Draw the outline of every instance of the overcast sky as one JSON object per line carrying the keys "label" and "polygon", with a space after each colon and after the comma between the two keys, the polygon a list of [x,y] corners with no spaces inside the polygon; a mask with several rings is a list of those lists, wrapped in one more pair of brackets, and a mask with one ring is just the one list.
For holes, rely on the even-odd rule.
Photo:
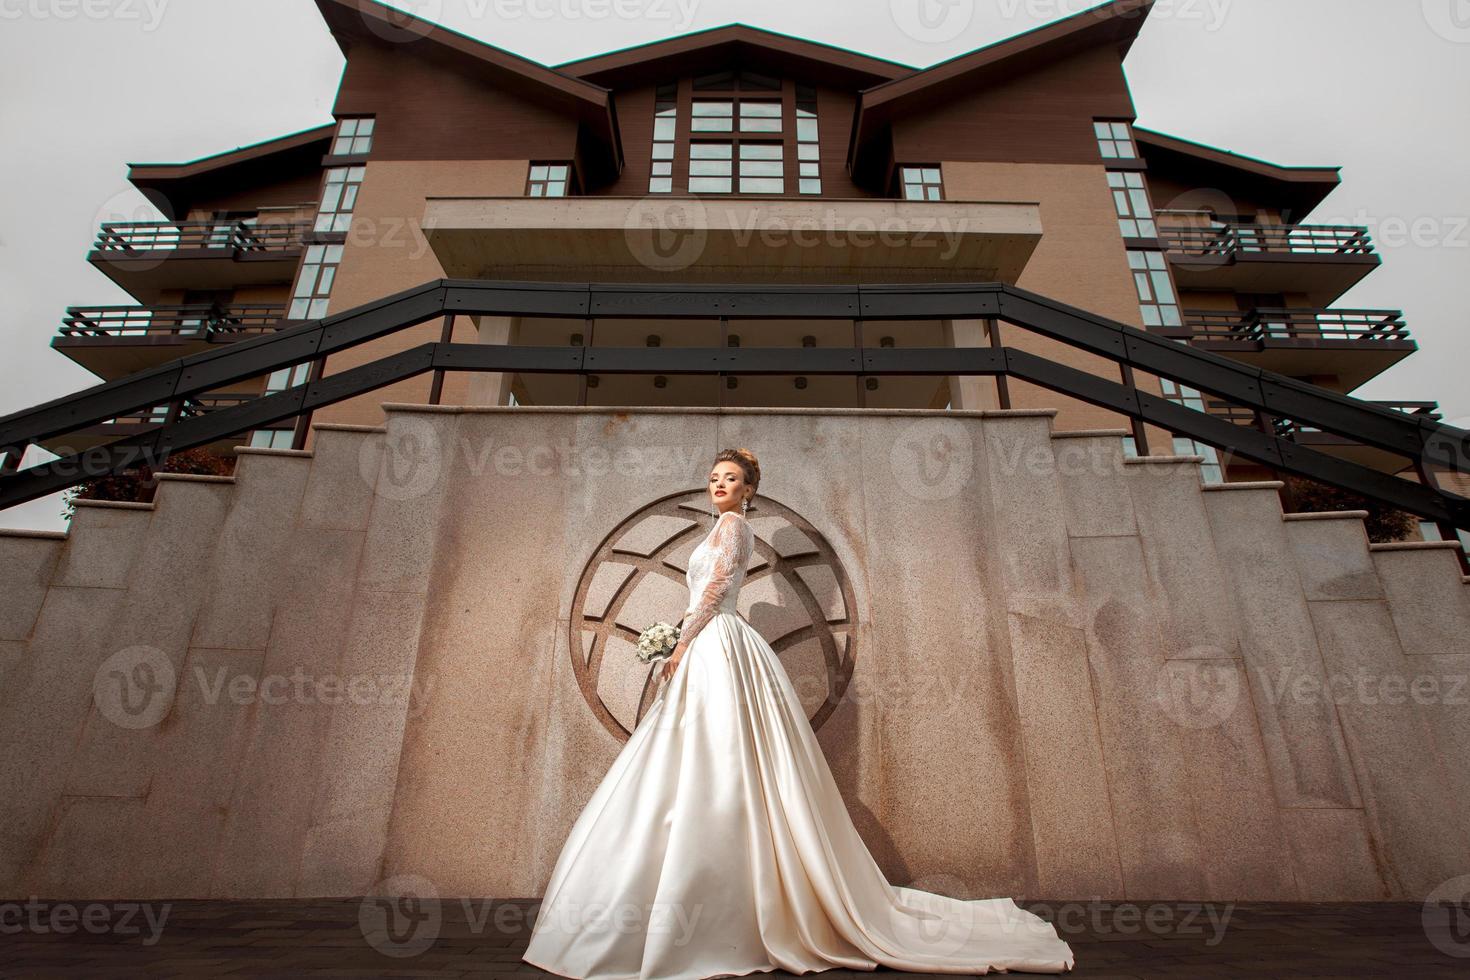
{"label": "overcast sky", "polygon": [[[1470,425],[1466,289],[1470,274],[1470,0],[1159,0],[1125,64],[1140,125],[1287,166],[1341,166],[1342,183],[1310,217],[1313,222],[1367,225],[1385,263],[1335,306],[1402,309],[1421,350],[1356,393],[1367,398],[1440,401],[1447,419]],[[67,306],[135,302],[84,261],[102,214],[151,216],[125,178],[129,163],[186,161],[329,122],[343,60],[311,0],[0,0],[0,330],[0,415],[96,384],[98,379],[48,347]],[[393,4],[537,61],[550,64],[737,21],[923,67],[1090,7],[1095,0],[402,0]],[[0,526],[61,529],[58,497],[7,510]]]}

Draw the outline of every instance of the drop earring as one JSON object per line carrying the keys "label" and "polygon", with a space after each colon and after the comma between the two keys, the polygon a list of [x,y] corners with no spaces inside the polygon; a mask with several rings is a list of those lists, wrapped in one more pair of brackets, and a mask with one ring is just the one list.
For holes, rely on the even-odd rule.
{"label": "drop earring", "polygon": [[748,510],[749,504],[749,499],[747,496],[742,502],[742,516],[746,516]]}

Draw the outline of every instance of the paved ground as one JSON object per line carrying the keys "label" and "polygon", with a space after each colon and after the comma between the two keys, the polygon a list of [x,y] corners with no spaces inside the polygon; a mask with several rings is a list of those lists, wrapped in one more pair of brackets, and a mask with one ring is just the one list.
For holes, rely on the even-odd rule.
{"label": "paved ground", "polygon": [[[371,899],[283,901],[69,902],[0,902],[0,977],[148,976],[153,977],[511,977],[550,976],[521,961],[535,900],[445,900],[437,908],[411,908],[391,922]],[[1470,977],[1470,909],[1455,910],[1456,922],[1416,904],[1313,904],[1049,903],[1022,903],[1056,924],[1077,955],[1076,978],[1216,977]],[[874,973],[826,971],[821,978],[872,977]]]}

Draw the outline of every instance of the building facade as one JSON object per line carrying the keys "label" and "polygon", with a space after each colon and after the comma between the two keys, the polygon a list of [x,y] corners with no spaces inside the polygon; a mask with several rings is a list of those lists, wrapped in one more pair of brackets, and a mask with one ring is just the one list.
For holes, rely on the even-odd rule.
{"label": "building facade", "polygon": [[[1366,228],[1311,224],[1309,214],[1339,182],[1337,167],[1281,167],[1136,126],[1123,61],[1152,4],[1120,0],[922,70],[736,24],[548,68],[376,3],[317,0],[347,60],[331,124],[189,163],[133,165],[129,177],[162,211],[163,221],[104,225],[89,260],[138,300],[136,306],[69,310],[53,346],[108,381],[216,345],[361,306],[441,277],[642,283],[1012,283],[1070,306],[1340,393],[1349,393],[1416,350],[1400,311],[1338,308],[1337,300],[1381,263]],[[1269,477],[1262,467],[1206,444],[1019,380],[972,376],[452,374],[411,378],[314,413],[316,421],[379,425],[382,402],[536,405],[1057,408],[1063,429],[1129,428],[1128,454],[1199,454],[1205,482]],[[458,316],[229,386],[194,400],[193,412],[241,403],[438,339],[534,346],[797,347],[868,345],[911,347],[1014,346],[1116,381],[1117,365],[991,320],[659,321]],[[1292,439],[1378,470],[1419,479],[1405,458],[1279,417],[1264,423]],[[1263,421],[1168,379],[1134,377],[1138,390],[1251,426]],[[309,448],[311,428],[304,416],[217,444]],[[115,419],[90,433],[101,443],[166,417],[164,404],[139,418]],[[1419,418],[1439,418],[1433,401],[1392,405]]]}

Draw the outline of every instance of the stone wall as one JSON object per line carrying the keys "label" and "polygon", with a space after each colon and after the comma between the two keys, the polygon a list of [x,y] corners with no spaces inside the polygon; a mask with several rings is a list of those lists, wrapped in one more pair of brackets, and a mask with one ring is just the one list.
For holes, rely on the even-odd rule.
{"label": "stone wall", "polygon": [[[629,566],[646,565],[618,620],[633,629],[683,611],[682,561],[698,538],[698,494],[717,448],[749,445],[762,460],[767,511],[753,510],[759,554],[740,606],[818,703],[832,673],[802,636],[829,631],[845,658],[843,699],[817,731],[858,827],[890,879],[968,897],[1254,900],[1418,899],[1470,867],[1470,590],[1448,545],[1369,546],[1359,514],[1282,515],[1273,483],[1201,488],[1194,456],[1124,460],[1118,431],[1053,432],[1053,413],[715,409],[460,408],[388,405],[385,428],[318,424],[312,451],[243,450],[233,478],[165,476],[152,505],[81,503],[68,534],[0,531],[0,894],[82,898],[301,897],[370,894],[391,876],[422,875],[443,895],[538,896],[574,818],[624,743],[592,705],[635,718],[643,679],[621,646],[609,645],[595,684],[574,664],[591,606],[620,582],[617,563],[589,568],[616,528],[651,505],[684,502],[689,517],[652,516],[621,546]],[[594,585],[587,606],[573,608],[585,571]]]}

